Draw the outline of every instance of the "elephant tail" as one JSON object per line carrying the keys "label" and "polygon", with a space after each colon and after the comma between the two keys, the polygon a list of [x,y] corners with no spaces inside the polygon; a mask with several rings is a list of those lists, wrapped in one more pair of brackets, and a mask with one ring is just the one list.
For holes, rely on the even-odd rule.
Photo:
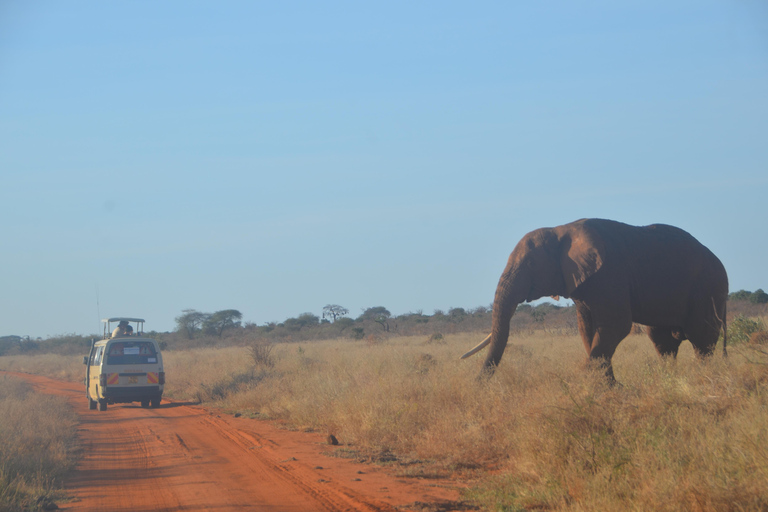
{"label": "elephant tail", "polygon": [[723,357],[727,359],[727,347],[726,349],[727,341],[727,330],[726,319],[727,315],[726,314],[727,302],[723,307],[722,332],[723,330]]}
{"label": "elephant tail", "polygon": [[722,310],[722,319],[718,313],[718,309],[716,305],[715,299],[713,297],[712,301],[714,312],[715,317],[717,321],[720,321],[723,335],[723,357],[727,359],[727,325],[726,321],[727,315],[727,300],[723,303]]}

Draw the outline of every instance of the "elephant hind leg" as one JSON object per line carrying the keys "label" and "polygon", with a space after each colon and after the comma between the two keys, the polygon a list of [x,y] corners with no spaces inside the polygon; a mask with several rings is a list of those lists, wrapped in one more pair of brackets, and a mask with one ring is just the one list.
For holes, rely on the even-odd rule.
{"label": "elephant hind leg", "polygon": [[656,349],[660,356],[671,356],[676,359],[681,341],[684,339],[679,329],[667,327],[648,326],[647,331],[648,335],[654,344]]}
{"label": "elephant hind leg", "polygon": [[697,356],[703,357],[712,355],[719,337],[721,327],[718,325],[716,326],[709,323],[704,323],[687,330],[688,337],[694,349]]}

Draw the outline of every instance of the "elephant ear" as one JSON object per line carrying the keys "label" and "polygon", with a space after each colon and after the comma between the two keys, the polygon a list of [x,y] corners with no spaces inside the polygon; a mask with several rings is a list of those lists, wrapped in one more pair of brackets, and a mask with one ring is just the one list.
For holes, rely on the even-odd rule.
{"label": "elephant ear", "polygon": [[584,228],[583,224],[578,226],[572,226],[562,241],[562,267],[568,298],[585,281],[602,267],[605,256],[605,248],[602,238],[596,233]]}

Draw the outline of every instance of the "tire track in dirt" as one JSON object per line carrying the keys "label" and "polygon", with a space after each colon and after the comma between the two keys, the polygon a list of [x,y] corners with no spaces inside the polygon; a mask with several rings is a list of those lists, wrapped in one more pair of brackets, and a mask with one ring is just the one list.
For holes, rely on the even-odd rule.
{"label": "tire track in dirt", "polygon": [[252,436],[242,431],[223,428],[210,418],[207,419],[215,426],[217,432],[238,445],[244,450],[251,451],[251,455],[284,479],[325,505],[330,510],[363,510],[373,512],[391,510],[390,506],[382,502],[375,502],[339,485],[335,482],[326,480],[318,475],[315,470],[308,471],[305,466],[292,457],[276,463],[273,457],[264,454],[269,452]]}
{"label": "tire track in dirt", "polygon": [[4,372],[23,378],[31,383],[38,391],[61,396],[69,401],[82,420],[78,433],[83,453],[80,463],[64,485],[75,501],[58,504],[62,510],[92,511],[191,511],[198,510],[239,511],[246,510],[300,512],[387,512],[409,509],[406,504],[417,504],[420,510],[427,504],[434,504],[433,511],[465,510],[458,502],[458,492],[451,482],[444,481],[439,485],[417,479],[401,480],[379,467],[359,464],[351,460],[332,458],[322,453],[329,449],[320,435],[280,430],[268,422],[223,416],[193,405],[164,401],[159,409],[144,409],[136,405],[111,405],[106,412],[88,410],[82,385],[26,374]]}

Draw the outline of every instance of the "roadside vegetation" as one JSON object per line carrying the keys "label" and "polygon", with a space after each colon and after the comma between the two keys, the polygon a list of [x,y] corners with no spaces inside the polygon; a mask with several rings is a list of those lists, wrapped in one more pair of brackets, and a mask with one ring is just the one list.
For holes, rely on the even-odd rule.
{"label": "roadside vegetation", "polygon": [[[334,435],[341,445],[327,448],[331,455],[393,465],[405,477],[457,477],[470,483],[464,499],[486,510],[768,510],[768,305],[739,299],[729,301],[729,358],[718,355],[703,361],[695,359],[690,344],[684,341],[677,360],[661,360],[640,328],[620,344],[612,363],[620,386],[609,388],[597,370],[587,367],[572,308],[544,310],[522,307],[514,317],[511,340],[496,375],[489,379],[478,378],[483,355],[462,362],[457,358],[487,335],[490,312],[468,311],[461,322],[431,315],[426,323],[382,317],[382,311],[352,323],[371,333],[364,336],[311,337],[308,333],[331,328],[343,318],[298,329],[291,338],[268,335],[272,333],[239,325],[223,331],[221,336],[195,331],[192,338],[169,339],[164,354],[167,374],[166,397],[196,401],[248,417],[277,420],[289,428],[310,430]],[[44,356],[19,355],[0,357],[0,365],[52,375],[62,371],[61,358],[43,361]],[[81,379],[82,363],[78,356],[71,380]]]}
{"label": "roadside vegetation", "polygon": [[61,490],[62,477],[73,467],[77,457],[76,444],[76,415],[67,405],[50,396],[35,393],[26,382],[6,375],[0,375],[0,511],[49,510],[55,501],[60,501],[64,496]]}

